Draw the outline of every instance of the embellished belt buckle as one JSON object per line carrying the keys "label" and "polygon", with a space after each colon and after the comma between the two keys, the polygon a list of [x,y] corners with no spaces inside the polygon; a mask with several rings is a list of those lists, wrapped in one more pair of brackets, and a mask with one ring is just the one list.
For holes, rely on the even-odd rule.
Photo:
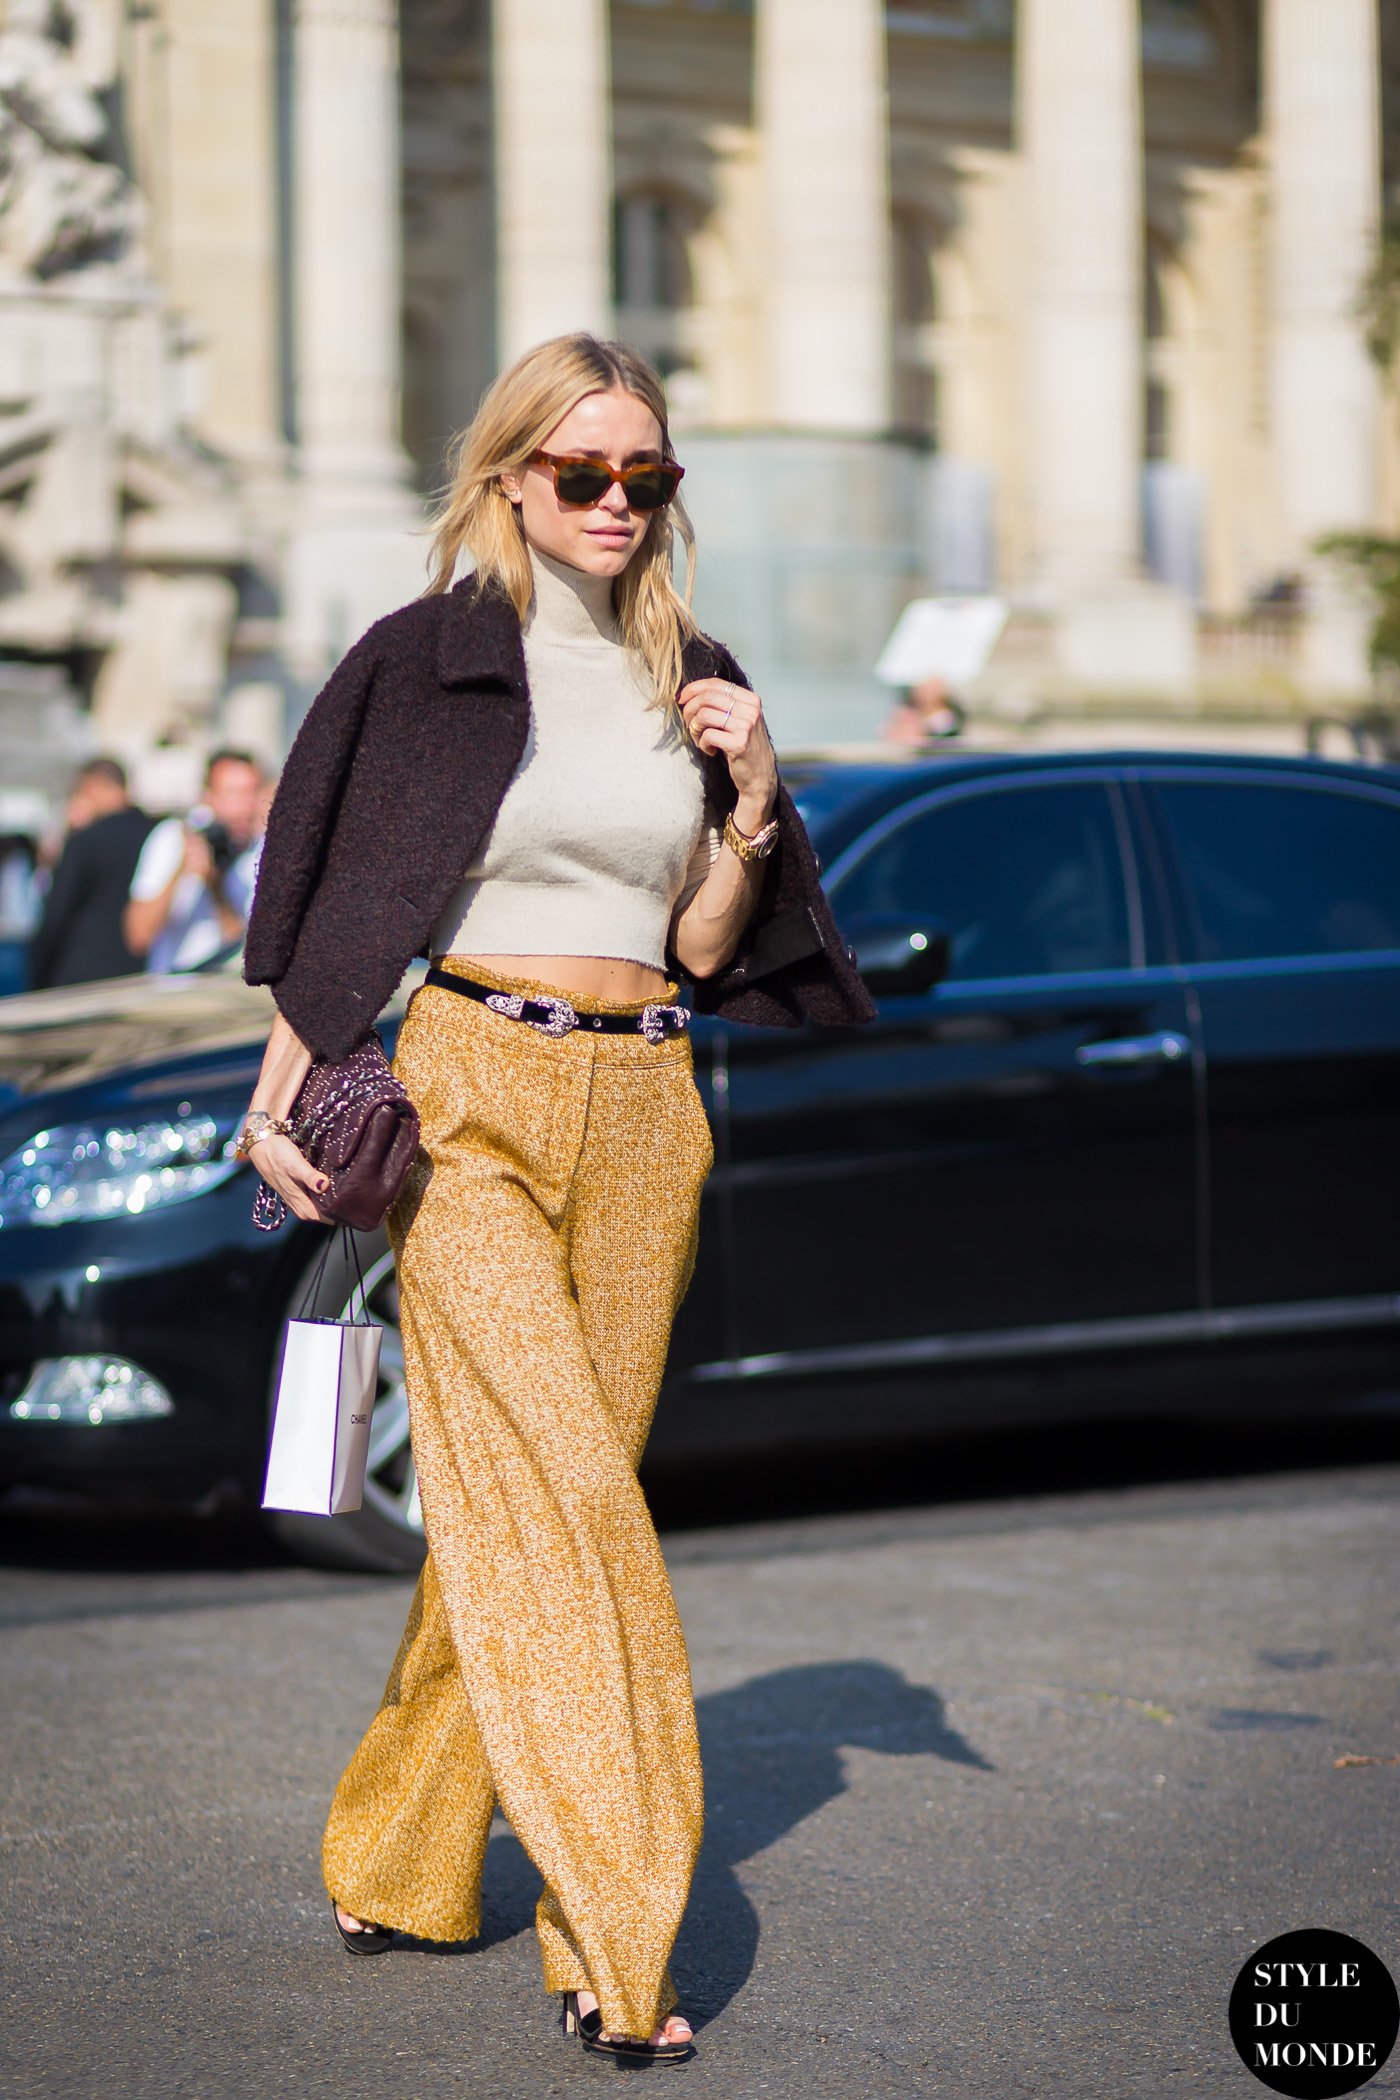
{"label": "embellished belt buckle", "polygon": [[576,1011],[568,1001],[562,998],[548,995],[540,995],[531,1002],[548,1010],[545,1019],[529,1018],[529,1024],[544,1035],[554,1038],[562,1037],[579,1026],[579,1018]]}
{"label": "embellished belt buckle", "polygon": [[639,1031],[649,1043],[658,1043],[666,1037],[668,1019],[673,1025],[676,1034],[684,1033],[688,1023],[688,1014],[684,1007],[674,1004],[648,1004],[643,1008],[639,1021]]}
{"label": "embellished belt buckle", "polygon": [[[488,1008],[512,1020],[525,1019],[532,1028],[552,1038],[562,1037],[578,1026],[578,1016],[571,1004],[562,998],[549,995],[528,999],[519,994],[488,993],[484,1002]],[[545,1018],[539,1019],[525,1013],[525,1008],[530,1005],[543,1007],[548,1010]]]}

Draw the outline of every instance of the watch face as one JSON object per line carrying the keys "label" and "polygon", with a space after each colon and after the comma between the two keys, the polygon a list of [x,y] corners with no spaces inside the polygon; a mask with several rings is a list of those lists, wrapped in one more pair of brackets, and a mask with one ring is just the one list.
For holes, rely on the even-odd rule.
{"label": "watch face", "polygon": [[725,836],[735,852],[744,860],[757,861],[767,857],[777,844],[781,826],[776,818],[772,819],[751,836],[746,835],[738,830],[731,813],[726,819]]}

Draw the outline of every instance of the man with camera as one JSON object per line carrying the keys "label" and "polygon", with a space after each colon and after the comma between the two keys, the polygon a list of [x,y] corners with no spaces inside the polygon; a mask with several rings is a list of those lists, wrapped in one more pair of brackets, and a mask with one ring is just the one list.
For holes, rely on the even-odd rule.
{"label": "man with camera", "polygon": [[151,972],[189,970],[243,936],[256,872],[256,843],[264,782],[261,768],[248,753],[220,748],[208,760],[201,803],[187,818],[172,817],[157,825],[144,845],[132,880],[123,922],[127,941]]}

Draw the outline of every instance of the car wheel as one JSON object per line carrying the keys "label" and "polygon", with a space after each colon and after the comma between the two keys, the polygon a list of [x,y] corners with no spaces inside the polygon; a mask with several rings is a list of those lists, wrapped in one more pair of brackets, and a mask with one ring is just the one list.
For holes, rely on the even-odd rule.
{"label": "car wheel", "polygon": [[[426,1548],[416,1474],[410,1445],[397,1281],[392,1253],[380,1234],[361,1247],[368,1315],[382,1327],[378,1388],[371,1428],[363,1504],[360,1510],[326,1518],[295,1512],[267,1511],[265,1520],[278,1539],[301,1560],[323,1567],[364,1572],[414,1572],[422,1563]],[[318,1303],[339,1319],[349,1318],[359,1285],[345,1262],[343,1242],[336,1243]],[[317,1253],[287,1311],[290,1318],[299,1307],[308,1281],[321,1256]]]}

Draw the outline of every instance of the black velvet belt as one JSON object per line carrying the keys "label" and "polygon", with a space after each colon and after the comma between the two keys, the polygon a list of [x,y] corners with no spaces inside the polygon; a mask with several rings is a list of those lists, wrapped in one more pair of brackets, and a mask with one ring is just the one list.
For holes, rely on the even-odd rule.
{"label": "black velvet belt", "polygon": [[688,1010],[677,1004],[650,1003],[635,1015],[580,1013],[561,995],[531,997],[502,991],[430,966],[424,983],[478,1001],[502,1017],[523,1022],[549,1037],[561,1037],[576,1029],[613,1034],[640,1034],[652,1043],[685,1033],[689,1023]]}

